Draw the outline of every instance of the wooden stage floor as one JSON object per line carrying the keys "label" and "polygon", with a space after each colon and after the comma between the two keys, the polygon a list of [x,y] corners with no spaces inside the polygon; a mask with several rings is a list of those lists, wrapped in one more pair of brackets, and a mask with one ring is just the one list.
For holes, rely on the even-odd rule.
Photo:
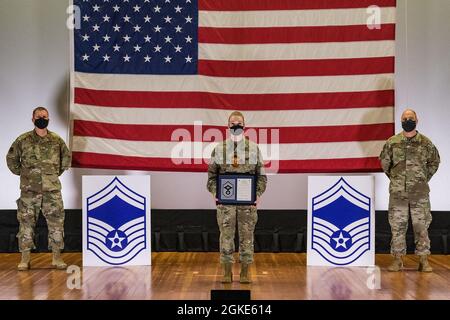
{"label": "wooden stage floor", "polygon": [[[416,272],[418,260],[416,256],[408,256],[404,259],[405,271],[397,273],[389,273],[386,268],[392,258],[388,255],[376,255],[376,263],[380,268],[380,272],[363,268],[336,268],[306,267],[306,255],[297,253],[259,253],[255,255],[255,262],[252,266],[253,283],[245,285],[239,283],[239,264],[234,265],[234,282],[229,285],[220,284],[221,270],[218,261],[218,253],[165,253],[152,253],[152,267],[119,267],[103,268],[91,267],[81,268],[81,289],[69,289],[67,284],[76,284],[75,277],[71,277],[67,272],[51,269],[51,254],[32,254],[32,271],[16,272],[16,266],[20,258],[19,254],[0,254],[0,299],[81,299],[110,299],[205,300],[210,299],[210,289],[251,289],[251,296],[253,300],[346,299],[390,300],[395,299],[429,299],[450,300],[450,256],[431,256],[430,261],[435,271],[430,274]],[[68,264],[81,266],[81,253],[66,253],[62,255]]]}

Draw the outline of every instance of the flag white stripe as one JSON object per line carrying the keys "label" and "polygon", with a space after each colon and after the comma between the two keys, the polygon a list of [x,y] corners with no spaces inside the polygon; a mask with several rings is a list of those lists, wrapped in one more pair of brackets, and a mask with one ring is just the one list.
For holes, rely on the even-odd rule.
{"label": "flag white stripe", "polygon": [[[331,26],[364,25],[370,24],[371,13],[367,13],[367,8],[347,8],[343,9],[298,10],[271,10],[249,11],[199,11],[199,27],[227,27],[231,28],[244,27],[281,27],[304,26]],[[380,24],[395,23],[396,19],[396,7],[384,7],[380,9]]]}
{"label": "flag white stripe", "polygon": [[[177,142],[163,141],[159,142],[151,141],[129,141],[91,137],[74,136],[73,141],[73,152],[85,152],[140,157],[184,158],[209,159],[212,149],[217,143],[187,142]],[[344,142],[322,143],[277,144],[260,144],[258,145],[265,160],[303,160],[347,158],[354,158],[377,157],[381,151],[385,141],[368,141],[366,142]],[[178,150],[187,150],[184,154],[179,153]],[[276,151],[279,147],[279,159]]]}
{"label": "flag white stripe", "polygon": [[[75,104],[72,109],[73,118],[76,120],[82,120],[116,124],[141,125],[194,125],[194,122],[201,121],[201,125],[206,126],[224,126],[223,118],[227,119],[230,111],[226,110],[193,108],[178,109],[160,108],[130,108],[98,107],[85,105]],[[265,111],[245,111],[246,122],[255,128],[286,127],[336,126],[349,125],[365,125],[383,123],[394,123],[394,113],[392,105],[381,108],[373,108],[301,110]]]}
{"label": "flag white stripe", "polygon": [[394,74],[355,75],[343,76],[286,77],[242,78],[197,76],[177,76],[167,75],[162,82],[161,76],[153,75],[112,75],[85,73],[75,72],[75,87],[102,90],[133,91],[158,91],[199,92],[206,92],[232,94],[311,93],[358,92],[380,90],[392,90],[394,86]]}
{"label": "flag white stripe", "polygon": [[199,44],[199,59],[208,60],[243,61],[272,60],[306,60],[329,59],[371,58],[380,57],[391,57],[395,55],[395,41],[391,40],[384,40],[380,41],[366,41],[344,42],[306,43],[274,44],[215,44],[203,43]]}

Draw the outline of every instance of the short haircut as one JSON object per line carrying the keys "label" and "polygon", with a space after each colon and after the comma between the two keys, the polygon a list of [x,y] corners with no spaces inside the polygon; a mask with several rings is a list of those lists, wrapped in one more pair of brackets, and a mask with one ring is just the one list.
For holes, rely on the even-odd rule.
{"label": "short haircut", "polygon": [[228,122],[230,122],[231,117],[236,116],[238,116],[242,118],[245,125],[245,120],[244,116],[241,112],[237,111],[235,111],[231,113],[228,119]]}
{"label": "short haircut", "polygon": [[417,120],[417,115],[415,111],[409,108],[408,108],[404,110],[402,114],[402,117],[404,113],[408,111],[412,112]]}
{"label": "short haircut", "polygon": [[41,111],[46,111],[47,113],[48,114],[49,114],[48,110],[44,107],[38,107],[34,109],[32,115],[33,115],[33,119],[34,117],[36,113],[36,112]]}

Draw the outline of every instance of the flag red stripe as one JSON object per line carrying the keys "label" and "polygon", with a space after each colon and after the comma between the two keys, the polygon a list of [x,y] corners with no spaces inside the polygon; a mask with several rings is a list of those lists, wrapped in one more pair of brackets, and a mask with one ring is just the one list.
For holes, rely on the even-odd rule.
{"label": "flag red stripe", "polygon": [[[74,120],[74,136],[85,136],[124,140],[139,141],[172,141],[172,134],[177,130],[184,130],[185,133],[189,132],[190,137],[194,141],[203,141],[202,138],[206,130],[216,129],[220,131],[223,138],[226,133],[226,127],[212,126],[199,126],[195,128],[193,125],[134,125],[115,124],[95,122],[79,120]],[[387,123],[385,124],[357,125],[342,126],[312,127],[285,127],[277,128],[279,131],[279,143],[308,143],[362,141],[385,140],[389,138],[392,134],[394,127],[394,123]],[[273,137],[270,131],[271,128],[256,128],[261,135],[265,133],[260,129],[267,129],[267,142],[273,143]]]}
{"label": "flag red stripe", "polygon": [[[160,171],[176,171],[205,172],[207,169],[207,165],[204,161],[202,164],[182,164],[178,165],[174,164],[170,158],[155,158],[133,157],[92,153],[88,153],[72,152],[72,167],[95,168],[110,169],[133,170]],[[277,166],[273,163],[266,164],[267,172],[292,173],[352,172],[374,172],[381,171],[379,159],[375,156],[370,158],[331,159],[323,160],[289,160],[279,161],[278,165],[278,170],[275,170]]]}
{"label": "flag red stripe", "polygon": [[383,24],[380,29],[370,29],[365,25],[343,26],[325,26],[303,27],[272,27],[250,28],[223,28],[199,27],[198,38],[200,43],[240,44],[258,44],[281,43],[310,43],[333,42],[365,41],[386,40],[395,40],[395,24]]}
{"label": "flag red stripe", "polygon": [[240,11],[263,10],[304,10],[327,9],[360,8],[366,8],[373,5],[381,7],[396,7],[396,0],[199,0],[198,3],[199,10],[220,11]]}
{"label": "flag red stripe", "polygon": [[141,92],[119,91],[96,90],[80,88],[75,88],[75,103],[79,104],[110,107],[151,108],[200,108],[250,111],[255,110],[295,110],[363,108],[394,106],[394,90],[359,92],[317,93],[282,94],[226,94],[202,92]]}
{"label": "flag red stripe", "polygon": [[394,73],[395,61],[395,57],[384,57],[380,58],[342,59],[312,60],[290,60],[270,61],[270,64],[266,61],[227,61],[199,60],[198,69],[199,74],[210,76],[229,77],[263,77],[286,76],[327,76],[352,75],[390,73]]}

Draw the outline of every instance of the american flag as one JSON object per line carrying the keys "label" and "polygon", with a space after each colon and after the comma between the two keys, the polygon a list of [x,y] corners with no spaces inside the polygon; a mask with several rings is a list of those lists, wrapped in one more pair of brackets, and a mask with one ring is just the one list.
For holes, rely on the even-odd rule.
{"label": "american flag", "polygon": [[[268,166],[277,161],[277,172],[352,172],[379,171],[380,165],[377,158],[385,141],[394,133],[394,61],[396,0],[116,0],[73,0],[80,10],[81,26],[73,31],[73,48],[72,97],[71,106],[73,167],[181,171],[205,171],[211,148],[216,142],[203,135],[210,129],[216,129],[225,134],[228,116],[235,109],[244,113],[247,128],[261,130],[278,130],[278,140],[257,141]],[[174,138],[173,133],[181,131],[191,136],[192,142],[181,143],[201,152],[178,155],[174,151],[180,144],[179,137]],[[368,27],[372,11],[370,6],[379,6],[380,28]],[[194,123],[202,122],[201,132],[197,132]]]}

